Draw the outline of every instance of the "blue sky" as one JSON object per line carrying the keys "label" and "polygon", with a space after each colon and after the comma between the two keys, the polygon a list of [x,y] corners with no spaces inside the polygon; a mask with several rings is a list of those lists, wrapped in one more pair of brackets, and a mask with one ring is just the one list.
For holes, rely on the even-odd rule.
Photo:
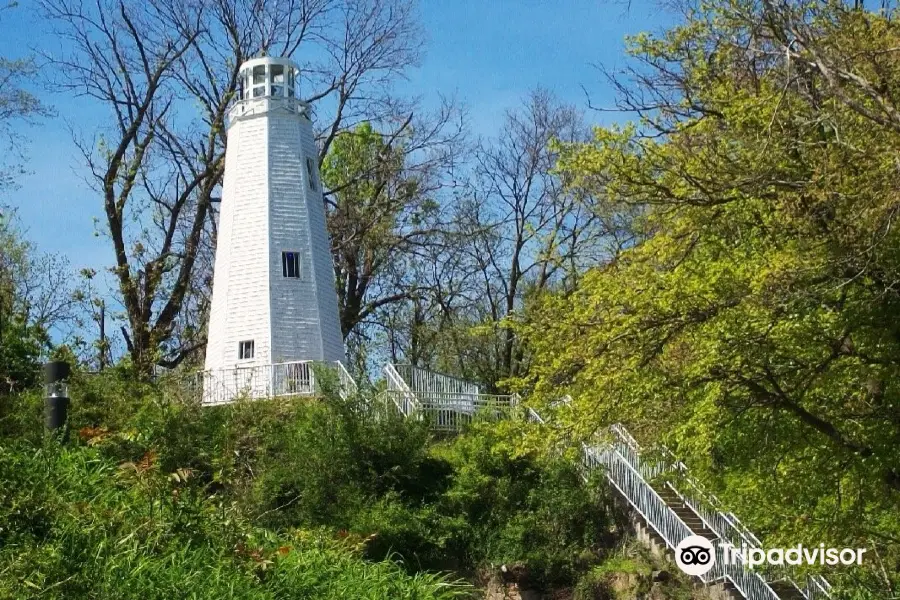
{"label": "blue sky", "polygon": [[[642,2],[624,3],[595,0],[421,0],[420,13],[428,41],[424,60],[398,88],[431,104],[438,100],[438,93],[455,96],[467,106],[473,135],[491,136],[507,108],[514,107],[532,89],[539,86],[549,89],[563,99],[586,108],[585,87],[595,105],[612,106],[612,97],[594,65],[623,65],[623,36],[645,30],[656,31],[673,19],[655,4]],[[43,251],[66,255],[74,268],[91,267],[100,270],[113,260],[107,240],[95,236],[94,218],[103,217],[100,199],[86,186],[83,160],[72,142],[72,129],[89,138],[106,120],[106,110],[87,99],[54,95],[46,96],[59,115],[40,125],[21,129],[31,139],[29,170],[17,191],[0,198],[0,204],[15,206],[29,238]],[[5,11],[0,22],[0,56],[14,58],[26,55],[33,47],[59,44],[28,8],[32,0],[23,0],[18,8]],[[588,114],[594,122],[610,121],[615,115]]]}

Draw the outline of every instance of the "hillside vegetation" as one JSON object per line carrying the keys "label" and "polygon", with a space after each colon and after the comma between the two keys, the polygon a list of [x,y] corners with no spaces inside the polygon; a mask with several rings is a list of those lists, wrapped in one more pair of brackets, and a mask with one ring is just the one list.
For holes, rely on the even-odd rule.
{"label": "hillside vegetation", "polygon": [[617,522],[604,486],[584,484],[569,455],[546,451],[541,435],[519,422],[484,424],[455,439],[434,439],[424,424],[408,421],[369,402],[332,398],[246,402],[207,409],[183,400],[176,391],[135,383],[129,376],[113,372],[78,378],[72,390],[71,439],[63,445],[45,435],[40,422],[41,398],[36,392],[5,398],[0,419],[0,598],[395,598],[440,599],[479,596],[477,588],[499,578],[502,564],[520,589],[555,590],[584,599],[603,596],[609,564],[629,563],[628,585],[650,587],[651,566],[639,556],[623,556],[624,524]]}

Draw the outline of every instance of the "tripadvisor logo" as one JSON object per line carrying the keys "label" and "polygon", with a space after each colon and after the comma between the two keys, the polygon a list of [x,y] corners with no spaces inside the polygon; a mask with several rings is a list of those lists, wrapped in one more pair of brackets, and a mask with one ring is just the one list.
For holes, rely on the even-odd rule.
{"label": "tripadvisor logo", "polygon": [[704,537],[695,535],[686,537],[676,548],[675,557],[678,567],[687,574],[696,576],[700,576],[706,573],[714,566],[716,559],[715,550],[712,543]]}
{"label": "tripadvisor logo", "polygon": [[[834,566],[839,564],[846,565],[861,565],[866,548],[825,548],[824,543],[816,547],[806,547],[801,544],[788,548],[772,548],[768,550],[744,546],[738,548],[728,542],[719,545],[721,552],[721,560],[724,565],[743,565],[752,570],[759,565],[823,565]],[[675,555],[676,563],[681,570],[689,575],[700,576],[705,574],[713,568],[717,559],[716,550],[711,541],[701,536],[692,535],[685,538],[676,548]]]}

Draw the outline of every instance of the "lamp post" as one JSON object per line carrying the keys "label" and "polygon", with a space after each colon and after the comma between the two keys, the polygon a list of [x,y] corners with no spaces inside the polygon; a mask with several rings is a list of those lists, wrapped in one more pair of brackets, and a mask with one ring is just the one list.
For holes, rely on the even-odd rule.
{"label": "lamp post", "polygon": [[70,365],[63,361],[54,361],[44,364],[44,372],[46,388],[45,409],[45,423],[47,430],[56,435],[65,441],[68,434],[66,424],[70,400],[68,396],[68,385],[66,381],[70,373]]}

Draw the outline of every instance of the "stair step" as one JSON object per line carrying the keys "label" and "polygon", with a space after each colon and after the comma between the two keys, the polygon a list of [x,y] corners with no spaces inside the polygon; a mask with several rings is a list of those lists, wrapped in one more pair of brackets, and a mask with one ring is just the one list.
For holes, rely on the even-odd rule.
{"label": "stair step", "polygon": [[772,589],[776,593],[780,600],[805,600],[805,598],[801,592],[792,583],[785,581],[780,581],[778,582],[773,582],[769,584]]}
{"label": "stair step", "polygon": [[709,539],[713,539],[718,537],[715,532],[708,528],[700,516],[678,496],[677,491],[666,485],[656,490],[660,497],[688,528],[696,535],[700,535]]}

